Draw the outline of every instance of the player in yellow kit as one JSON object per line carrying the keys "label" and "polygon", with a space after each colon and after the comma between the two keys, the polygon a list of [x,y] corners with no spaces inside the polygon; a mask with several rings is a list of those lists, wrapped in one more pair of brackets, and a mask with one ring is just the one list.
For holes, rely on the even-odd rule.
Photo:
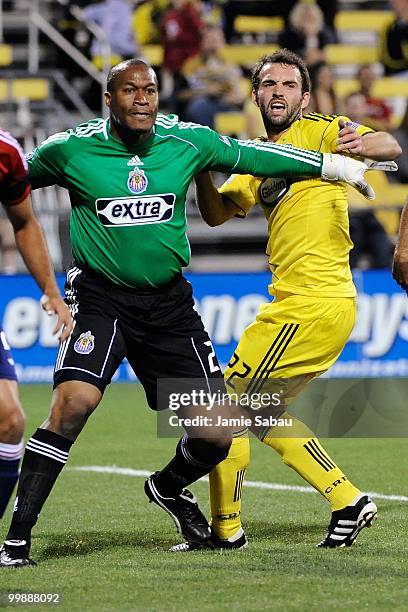
{"label": "player in yellow kit", "polygon": [[[288,417],[286,406],[309,381],[323,373],[336,361],[352,330],[355,321],[356,293],[349,265],[350,240],[345,187],[339,183],[330,184],[320,179],[297,181],[233,175],[217,192],[208,174],[196,177],[198,204],[204,219],[211,225],[217,225],[234,216],[244,216],[256,204],[261,205],[267,219],[269,236],[267,251],[272,278],[269,290],[275,301],[261,307],[256,319],[244,332],[225,373],[228,388],[239,393],[280,392],[281,404],[271,413],[276,417]],[[344,152],[381,161],[396,158],[402,151],[394,138],[383,132],[374,133],[370,128],[352,123],[345,117],[329,116],[313,113],[302,115],[309,102],[310,82],[306,67],[298,56],[285,49],[261,59],[253,73],[253,101],[260,109],[269,141],[325,152]],[[325,537],[319,546],[328,547],[350,546],[364,526],[370,526],[377,513],[375,503],[351,483],[318,441],[312,431],[298,419],[291,417],[293,426],[281,428],[251,427],[257,437],[280,454],[284,462],[295,470],[327,499],[331,506],[332,518]],[[249,462],[249,440],[237,435],[227,459],[216,467],[210,475],[213,548],[243,548],[247,544],[240,520],[240,494],[246,468]],[[195,546],[185,543],[173,548],[179,551],[193,550]]]}

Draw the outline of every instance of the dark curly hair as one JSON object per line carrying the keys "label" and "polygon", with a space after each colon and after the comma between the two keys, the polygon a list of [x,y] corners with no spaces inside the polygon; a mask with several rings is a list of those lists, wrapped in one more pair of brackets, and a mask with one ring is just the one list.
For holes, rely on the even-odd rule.
{"label": "dark curly hair", "polygon": [[253,69],[251,83],[252,81],[252,89],[256,95],[259,88],[260,82],[259,76],[261,71],[266,64],[283,64],[297,67],[301,75],[302,87],[302,94],[311,90],[311,83],[309,73],[305,63],[301,57],[292,51],[283,48],[270,55],[265,55],[260,59]]}

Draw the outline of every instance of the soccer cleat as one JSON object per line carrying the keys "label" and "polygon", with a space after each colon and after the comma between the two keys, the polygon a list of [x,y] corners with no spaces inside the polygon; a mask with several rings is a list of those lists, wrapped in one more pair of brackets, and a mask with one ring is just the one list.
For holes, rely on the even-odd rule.
{"label": "soccer cleat", "polygon": [[359,497],[353,505],[348,506],[341,510],[334,511],[325,538],[316,546],[329,548],[344,547],[350,547],[355,541],[361,530],[365,527],[371,527],[373,522],[377,517],[377,508],[375,504],[366,494]]}
{"label": "soccer cleat", "polygon": [[29,558],[29,546],[25,540],[6,540],[0,550],[0,567],[11,567],[18,568],[16,567],[34,566],[38,564]]}
{"label": "soccer cleat", "polygon": [[207,541],[211,535],[211,530],[205,517],[199,509],[196,498],[189,490],[185,489],[177,497],[163,497],[158,491],[154,483],[154,474],[145,481],[145,492],[150,501],[155,503],[167,512],[172,517],[177,529],[189,542],[200,543]]}
{"label": "soccer cleat", "polygon": [[242,550],[248,547],[248,541],[242,528],[231,538],[225,540],[221,539],[213,532],[211,534],[211,538],[207,541],[203,543],[184,542],[174,546],[169,550],[172,552],[190,552],[200,550],[216,550],[220,551],[229,550]]}

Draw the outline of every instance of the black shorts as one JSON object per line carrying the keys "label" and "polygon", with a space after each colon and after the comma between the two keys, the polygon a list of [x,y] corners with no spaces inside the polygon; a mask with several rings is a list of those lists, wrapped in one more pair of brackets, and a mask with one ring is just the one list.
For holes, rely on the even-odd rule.
{"label": "black shorts", "polygon": [[156,389],[163,390],[163,381],[170,379],[184,381],[195,378],[206,392],[224,392],[224,386],[222,373],[210,340],[199,315],[194,307],[191,285],[181,274],[165,286],[157,290],[143,292],[119,287],[88,270],[74,267],[68,271],[65,288],[66,300],[70,307],[75,323],[71,337],[60,346],[54,373],[54,388],[63,382],[75,380],[86,382],[95,386],[103,392],[122,361],[126,358],[144,388],[149,406],[154,410],[168,408],[168,402]]}

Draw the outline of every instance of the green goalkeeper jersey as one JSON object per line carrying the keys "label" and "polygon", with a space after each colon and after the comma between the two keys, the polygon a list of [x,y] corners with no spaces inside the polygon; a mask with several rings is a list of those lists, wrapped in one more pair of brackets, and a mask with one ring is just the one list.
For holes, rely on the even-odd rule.
{"label": "green goalkeeper jersey", "polygon": [[143,144],[128,146],[121,140],[110,133],[109,120],[95,119],[67,131],[53,135],[45,141],[28,156],[30,178],[33,189],[55,184],[69,189],[72,209],[70,223],[72,249],[74,260],[79,266],[84,265],[118,285],[138,289],[157,288],[168,282],[189,263],[190,250],[186,232],[185,199],[188,187],[195,174],[210,169],[265,176],[321,177],[322,157],[320,153],[266,143],[236,140],[219,134],[207,127],[179,121],[177,117],[159,114],[151,135]]}

